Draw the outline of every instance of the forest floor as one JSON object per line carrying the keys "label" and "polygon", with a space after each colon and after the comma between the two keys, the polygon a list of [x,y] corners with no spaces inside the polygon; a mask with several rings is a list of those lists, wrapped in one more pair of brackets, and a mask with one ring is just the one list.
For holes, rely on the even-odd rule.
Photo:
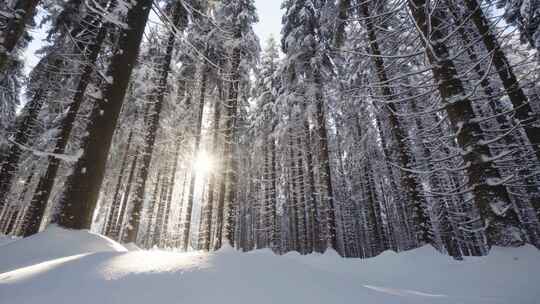
{"label": "forest floor", "polygon": [[323,255],[301,256],[293,252],[280,257],[265,249],[243,254],[228,247],[211,254],[200,252],[183,253],[157,250],[144,251],[138,250],[129,251],[123,246],[105,237],[85,231],[68,231],[52,226],[44,232],[29,238],[16,240],[0,237],[0,304],[55,303],[101,304],[116,303],[128,304],[187,303],[255,303],[259,304],[270,303],[340,303],[385,304],[430,303],[467,304],[471,303],[531,304],[540,302],[540,252],[532,247],[510,248],[495,248],[487,258],[470,258],[460,263],[438,253],[433,248],[425,247],[399,254],[386,252],[372,259],[345,259],[330,251]]}

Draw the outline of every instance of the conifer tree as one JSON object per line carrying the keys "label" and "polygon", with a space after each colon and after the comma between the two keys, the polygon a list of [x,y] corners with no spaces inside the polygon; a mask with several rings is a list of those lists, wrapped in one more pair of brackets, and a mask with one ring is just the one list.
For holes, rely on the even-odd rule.
{"label": "conifer tree", "polygon": [[129,242],[136,242],[138,230],[140,223],[140,216],[143,201],[146,182],[148,175],[148,168],[151,162],[157,130],[159,125],[160,117],[163,106],[163,102],[165,95],[174,45],[175,45],[176,37],[185,26],[187,13],[182,2],[177,1],[170,6],[171,16],[171,23],[164,51],[161,62],[158,63],[160,72],[159,79],[155,92],[151,95],[154,106],[149,118],[147,134],[146,133],[142,157],[142,163],[138,178],[138,183],[135,190],[133,204],[128,221],[128,232],[126,240]]}
{"label": "conifer tree", "polygon": [[107,157],[118,118],[124,99],[133,68],[137,57],[144,30],[153,0],[140,0],[128,9],[126,19],[127,27],[120,29],[118,45],[111,59],[107,72],[102,96],[96,101],[87,126],[88,134],[84,140],[82,154],[74,166],[66,184],[56,220],[60,225],[67,228],[78,229],[90,228],[93,214],[98,199],[100,188],[102,184]]}
{"label": "conifer tree", "polygon": [[324,88],[324,77],[328,72],[331,62],[325,51],[329,49],[329,42],[322,29],[321,14],[326,5],[326,1],[298,0],[300,1],[290,0],[284,2],[282,6],[286,11],[283,19],[282,40],[281,44],[283,52],[288,56],[285,62],[290,83],[289,88],[304,86],[303,90],[309,92],[309,104],[314,107],[314,119],[316,123],[316,132],[318,139],[318,169],[320,177],[321,190],[326,212],[324,221],[327,225],[328,233],[327,240],[334,249],[338,248],[336,232],[335,205],[330,164],[330,155],[328,139],[326,111]]}
{"label": "conifer tree", "polygon": [[[230,31],[232,36],[228,42],[232,47],[230,55],[230,65],[228,85],[228,94],[224,102],[225,112],[223,116],[224,122],[223,140],[224,140],[222,172],[218,189],[218,196],[216,228],[216,233],[213,247],[216,251],[221,247],[223,235],[233,246],[234,242],[234,218],[236,186],[236,178],[233,165],[236,134],[236,129],[239,101],[239,91],[243,68],[242,64],[246,64],[255,57],[258,50],[258,40],[252,30],[252,25],[258,21],[253,0],[225,0],[220,6],[217,13],[220,26]],[[226,231],[224,236],[223,229]]]}

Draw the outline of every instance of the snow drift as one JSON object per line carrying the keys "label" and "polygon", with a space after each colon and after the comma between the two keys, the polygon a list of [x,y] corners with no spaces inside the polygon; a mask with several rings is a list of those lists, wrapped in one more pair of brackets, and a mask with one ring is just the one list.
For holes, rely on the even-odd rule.
{"label": "snow drift", "polygon": [[397,303],[502,303],[538,304],[540,275],[540,254],[534,247],[510,248],[495,248],[490,256],[482,258],[469,258],[460,263],[438,253],[428,246],[400,254],[386,252],[375,258],[365,260],[340,258],[334,251],[323,255],[301,256],[293,252],[283,256],[276,256],[268,250],[240,253],[228,248],[212,254],[199,252],[183,253],[159,251],[128,251],[122,246],[104,237],[84,231],[68,231],[53,227],[33,237],[13,242],[0,247],[0,295],[0,303],[56,303],[101,303],[190,303],[357,303],[376,304]]}
{"label": "snow drift", "polygon": [[26,266],[55,259],[79,254],[95,252],[120,251],[128,251],[123,246],[108,238],[85,230],[66,230],[51,224],[44,232],[16,241],[12,241],[0,247],[0,273]]}

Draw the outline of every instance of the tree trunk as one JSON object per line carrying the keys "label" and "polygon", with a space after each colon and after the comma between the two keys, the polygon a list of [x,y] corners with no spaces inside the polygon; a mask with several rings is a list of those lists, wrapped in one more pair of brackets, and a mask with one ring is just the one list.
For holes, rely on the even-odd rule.
{"label": "tree trunk", "polygon": [[297,207],[298,223],[298,227],[302,229],[298,229],[299,249],[302,254],[306,254],[312,252],[312,248],[308,248],[308,240],[307,231],[308,227],[307,223],[306,200],[306,196],[304,176],[304,165],[302,149],[303,145],[300,133],[297,137],[297,153],[296,157],[297,161],[297,173],[299,192],[299,198]]}
{"label": "tree trunk", "polygon": [[[18,201],[22,203],[23,202],[27,192],[29,191],[30,182],[31,182],[36,173],[35,166],[32,166],[31,170],[30,168],[31,175],[30,173],[24,182],[22,192],[20,193]],[[22,214],[20,217],[20,227],[19,229],[24,231],[25,228],[28,223],[26,222],[26,218],[25,214],[29,211],[27,206],[25,211],[25,208],[21,208],[21,212]]]}
{"label": "tree trunk", "polygon": [[276,147],[275,138],[271,137],[270,140],[271,141],[270,146],[270,161],[271,165],[270,172],[270,186],[269,190],[270,194],[271,220],[271,228],[272,226],[271,235],[271,249],[275,249],[278,248],[279,240],[280,240],[279,233],[278,221],[277,212],[277,166]]}
{"label": "tree trunk", "polygon": [[[238,95],[239,91],[241,50],[237,47],[233,51],[231,67],[231,75],[230,86],[228,92],[228,96],[225,105],[226,112],[224,134],[223,167],[219,185],[215,242],[214,251],[221,247],[224,224],[224,210],[226,207],[228,211],[227,218],[227,224],[232,225],[232,205],[236,202],[233,202],[234,196],[226,194],[226,188],[229,194],[232,194],[235,190],[233,166],[233,142],[235,138],[236,118],[237,113]],[[227,228],[226,237],[233,247],[231,242],[232,236]]]}
{"label": "tree trunk", "polygon": [[90,121],[87,127],[88,134],[83,143],[83,154],[76,163],[72,172],[68,178],[56,221],[65,228],[80,229],[90,228],[93,214],[96,205],[104,175],[106,162],[114,132],[134,65],[138,55],[143,33],[153,1],[149,0],[140,0],[128,10],[126,23],[129,26],[121,30],[119,44],[116,51],[112,57],[107,73],[108,79],[102,98],[96,101],[90,117]]}
{"label": "tree trunk", "polygon": [[133,128],[131,128],[128,137],[120,169],[119,175],[118,175],[114,192],[109,211],[107,222],[104,231],[105,235],[110,236],[114,226],[118,217],[120,206],[120,192],[125,172],[128,166],[130,151],[133,135]]}
{"label": "tree trunk", "polygon": [[[169,185],[166,200],[166,206],[165,206],[163,222],[161,230],[166,234],[168,233],[169,221],[171,212],[172,198],[175,183],[176,179],[176,173],[178,164],[178,160],[180,149],[181,137],[178,135],[175,144],[175,150],[173,158],[173,164],[168,183]],[[161,242],[160,246],[167,246],[170,240],[167,238],[162,238],[162,242]]]}
{"label": "tree trunk", "polygon": [[[167,91],[167,80],[169,73],[172,56],[177,33],[176,29],[172,29],[169,34],[166,47],[165,55],[160,65],[160,69],[161,73],[154,103],[154,110],[149,120],[149,124],[143,148],[141,169],[139,170],[138,183],[135,192],[132,210],[129,219],[127,239],[128,242],[136,242],[138,230],[140,223],[140,213],[142,209],[145,188],[153,153],[156,135],[159,125],[160,115],[162,110],[164,98]],[[175,7],[172,17],[173,24],[177,27],[181,27],[181,22],[183,22],[187,14],[182,3],[178,2]]]}
{"label": "tree trunk", "polygon": [[[202,250],[208,251],[210,250],[212,231],[213,205],[214,197],[216,176],[217,174],[214,170],[210,176],[208,187],[208,192],[209,190],[207,201],[208,210],[206,214],[206,218],[205,220],[206,226],[203,233],[204,233],[202,248]],[[218,151],[218,134],[219,126],[221,115],[221,109],[220,102],[222,94],[221,84],[218,84],[218,99],[215,103],[214,108],[213,126],[212,153],[216,158]]]}
{"label": "tree trunk", "polygon": [[290,169],[291,191],[291,197],[289,205],[289,218],[291,230],[292,245],[290,249],[300,251],[299,232],[298,207],[300,203],[300,195],[298,192],[298,185],[297,180],[298,174],[298,168],[294,151],[295,149],[292,132],[290,132],[289,136],[290,162],[291,160]]}
{"label": "tree trunk", "polygon": [[[401,168],[409,168],[412,162],[406,142],[406,133],[401,123],[395,114],[398,111],[395,104],[393,103],[397,95],[394,95],[389,85],[389,79],[386,70],[382,54],[379,47],[373,18],[370,14],[368,1],[361,4],[361,15],[366,19],[365,23],[367,29],[370,48],[378,79],[382,86],[382,92],[384,97],[388,102],[387,106],[391,109],[388,112],[390,127],[397,146],[398,160]],[[417,242],[424,244],[430,242],[430,220],[425,211],[425,198],[420,194],[421,188],[415,176],[409,170],[401,170],[402,176],[400,183],[402,190],[406,193],[407,203],[413,205],[414,215],[414,222]]]}
{"label": "tree trunk", "polygon": [[501,177],[494,167],[493,161],[485,161],[492,157],[487,145],[483,144],[483,132],[478,123],[474,120],[475,116],[471,102],[460,79],[447,47],[444,43],[444,36],[440,29],[442,22],[437,11],[432,12],[428,10],[426,0],[409,0],[408,4],[416,24],[424,37],[430,37],[430,40],[425,41],[427,56],[440,94],[446,106],[446,111],[453,130],[456,134],[457,142],[463,153],[463,157],[466,163],[466,174],[468,178],[468,185],[474,195],[474,200],[479,209],[486,228],[487,240],[489,245],[498,245],[502,235],[509,228],[518,226],[517,220],[514,210],[509,210],[506,215],[501,215],[494,212],[492,206],[499,204],[507,204],[511,201],[505,186],[492,181],[500,181]]}
{"label": "tree trunk", "polygon": [[[155,214],[155,219],[154,230],[152,234],[152,246],[158,245],[159,246],[162,235],[162,226],[165,203],[166,196],[167,190],[168,192],[165,176],[167,176],[166,168],[162,169],[158,173],[157,180],[155,188],[154,197],[154,204],[157,204],[157,211]],[[158,199],[158,188],[161,187]],[[163,170],[165,170],[165,173],[162,173]],[[155,208],[152,209],[155,210]]]}
{"label": "tree trunk", "polygon": [[538,160],[540,160],[540,139],[539,114],[535,115],[527,97],[520,86],[518,81],[506,56],[502,50],[497,40],[491,31],[489,24],[476,0],[464,0],[466,6],[471,14],[471,19],[479,31],[487,51],[491,53],[493,57],[493,64],[500,78],[508,96],[514,108],[515,116],[523,126],[525,133],[529,140],[536,154]]}
{"label": "tree trunk", "polygon": [[323,82],[319,71],[315,71],[314,76],[314,84],[316,87],[316,94],[315,98],[316,106],[317,133],[319,138],[319,147],[320,173],[321,183],[325,189],[325,195],[327,207],[328,208],[327,217],[328,235],[330,243],[333,249],[339,250],[337,241],[335,211],[331,173],[327,131],[324,105]]}
{"label": "tree trunk", "polygon": [[[202,131],[202,122],[203,118],[207,83],[207,74],[206,67],[203,63],[202,71],[198,105],[195,132],[195,138],[194,149],[192,157],[192,163],[194,163],[199,154]],[[191,228],[191,222],[193,202],[194,200],[195,185],[198,172],[197,173],[192,165],[189,186],[188,199],[186,207],[186,215],[184,224],[185,224],[183,231],[183,241],[181,249],[186,252],[189,245],[189,240]]]}
{"label": "tree trunk", "polygon": [[[94,70],[94,66],[100,51],[103,42],[106,36],[107,29],[107,25],[102,25],[97,35],[93,44],[89,46],[86,52],[88,56],[83,51],[83,55],[87,58],[75,92],[76,92],[70,105],[67,114],[62,119],[60,123],[60,132],[53,153],[56,154],[64,154],[79,109],[84,99],[86,89],[91,79],[91,76]],[[48,165],[45,174],[41,176],[30,203],[26,216],[27,225],[24,230],[24,236],[26,237],[38,232],[56,177],[60,164],[60,159],[53,156],[48,156]],[[74,48],[76,52],[79,48]],[[88,19],[92,16],[88,16]]]}
{"label": "tree trunk", "polygon": [[111,235],[114,239],[119,240],[123,240],[122,235],[122,230],[124,222],[125,217],[128,209],[127,206],[129,202],[129,198],[131,194],[131,189],[134,181],[135,171],[137,167],[137,162],[139,154],[139,149],[137,149],[134,157],[131,163],[131,167],[123,197],[120,210],[119,215],[112,228]]}

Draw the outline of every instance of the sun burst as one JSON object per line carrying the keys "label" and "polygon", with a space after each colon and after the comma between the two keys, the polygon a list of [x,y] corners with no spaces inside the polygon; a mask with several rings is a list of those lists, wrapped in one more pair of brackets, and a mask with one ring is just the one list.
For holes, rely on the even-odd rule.
{"label": "sun burst", "polygon": [[203,150],[198,153],[193,164],[193,168],[196,173],[204,175],[207,174],[213,170],[213,160],[211,156],[205,151]]}

